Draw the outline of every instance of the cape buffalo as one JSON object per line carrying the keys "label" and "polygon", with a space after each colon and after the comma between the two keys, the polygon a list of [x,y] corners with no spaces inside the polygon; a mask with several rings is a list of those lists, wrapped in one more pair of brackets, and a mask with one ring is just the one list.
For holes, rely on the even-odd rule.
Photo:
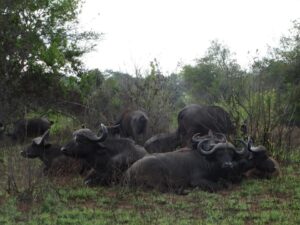
{"label": "cape buffalo", "polygon": [[131,138],[135,141],[140,144],[144,141],[142,140],[141,140],[146,133],[147,129],[148,118],[145,112],[138,110],[134,111],[126,110],[115,123],[115,125],[119,125],[120,127],[120,136],[122,137],[126,137]]}
{"label": "cape buffalo", "polygon": [[77,173],[81,174],[87,169],[85,165],[79,160],[70,158],[64,155],[61,151],[61,146],[56,144],[47,143],[46,139],[49,134],[49,129],[40,137],[34,138],[31,145],[28,146],[25,150],[21,151],[21,155],[26,158],[39,158],[43,162],[45,166],[43,172],[47,175],[54,175],[58,176],[63,175],[67,175],[73,173]]}
{"label": "cape buffalo", "polygon": [[197,142],[197,148],[184,148],[171,152],[148,155],[134,163],[126,172],[124,180],[129,186],[139,186],[149,188],[153,188],[163,192],[170,191],[174,191],[177,193],[181,193],[185,188],[192,187],[199,187],[208,191],[216,191],[224,187],[224,185],[221,181],[227,177],[227,174],[230,174],[235,167],[235,157],[243,153],[244,149],[238,150],[229,142],[212,137],[206,136],[203,138],[197,138],[193,140]]}
{"label": "cape buffalo", "polygon": [[174,151],[180,144],[178,137],[177,132],[172,132],[174,133],[164,133],[158,134],[152,137],[145,142],[144,146],[148,153],[158,153]]}
{"label": "cape buffalo", "polygon": [[241,174],[246,177],[250,177],[269,178],[275,176],[280,176],[281,174],[280,168],[278,162],[274,159],[271,157],[267,156],[267,151],[265,147],[261,145],[257,146],[253,146],[253,145],[248,139],[248,143],[247,143],[242,140],[237,140],[244,146],[246,146],[247,151],[246,151],[242,154],[238,164],[239,164],[240,175]]}
{"label": "cape buffalo", "polygon": [[194,104],[192,104],[187,106],[180,111],[178,115],[178,137],[180,140],[182,146],[188,146],[193,135],[197,133],[203,135],[207,134],[210,129],[214,132],[219,132],[227,135],[235,132],[235,127],[234,127],[229,115],[224,109],[218,106],[205,106]]}
{"label": "cape buffalo", "polygon": [[50,121],[46,118],[33,118],[31,119],[21,119],[15,122],[13,132],[8,134],[8,135],[12,137],[13,140],[17,140],[21,142],[24,142],[27,137],[35,137],[41,135],[50,128],[53,123],[54,122]]}
{"label": "cape buffalo", "polygon": [[259,178],[269,178],[279,176],[279,177],[281,176],[281,172],[279,164],[274,158],[270,157],[267,158],[267,159],[263,161],[258,165],[254,168],[249,170],[244,173],[244,176],[248,178],[250,177]]}
{"label": "cape buffalo", "polygon": [[147,154],[146,150],[142,147],[135,144],[133,140],[125,138],[117,138],[108,136],[108,132],[105,126],[101,124],[102,135],[98,136],[89,129],[82,129],[78,130],[73,133],[73,140],[61,148],[61,151],[68,156],[84,159],[90,167],[94,169],[95,172],[90,176],[85,179],[85,183],[89,185],[95,184],[108,185],[119,180],[125,170],[133,163]]}

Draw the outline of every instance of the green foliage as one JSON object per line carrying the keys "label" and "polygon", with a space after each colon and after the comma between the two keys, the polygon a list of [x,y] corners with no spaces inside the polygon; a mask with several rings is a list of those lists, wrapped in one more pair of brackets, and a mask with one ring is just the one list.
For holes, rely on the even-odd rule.
{"label": "green foliage", "polygon": [[[181,96],[182,91],[181,86],[181,80],[179,76],[175,74],[166,77],[162,75],[159,69],[158,62],[154,60],[150,65],[150,73],[138,74],[134,77],[127,74],[111,71],[106,71],[103,75],[98,73],[97,77],[92,79],[93,83],[96,78],[100,81],[95,86],[87,85],[92,89],[87,92],[86,104],[87,106],[85,121],[90,127],[94,127],[98,126],[100,122],[108,124],[111,124],[115,122],[122,112],[129,109],[134,110],[140,109],[145,111],[150,118],[149,129],[151,134],[168,131],[174,115],[176,115],[175,108],[182,107]],[[81,80],[80,83],[83,84],[87,81]]]}
{"label": "green foliage", "polygon": [[239,89],[234,85],[239,82],[238,78],[241,79],[244,72],[240,68],[236,61],[233,57],[229,49],[221,44],[217,41],[212,41],[210,47],[209,47],[205,56],[197,60],[197,62],[195,66],[188,65],[184,67],[181,73],[184,79],[186,86],[186,92],[193,96],[194,103],[195,102],[210,104],[217,102],[222,100],[229,101],[233,94],[242,90]]}
{"label": "green foliage", "polygon": [[[0,218],[1,224],[130,224],[226,224],[297,224],[300,220],[298,213],[300,206],[300,189],[299,164],[293,162],[288,166],[282,165],[283,176],[266,180],[262,179],[246,179],[240,184],[236,184],[228,189],[215,193],[209,193],[197,189],[191,190],[188,195],[177,195],[169,193],[161,193],[154,191],[145,191],[129,189],[118,185],[111,187],[99,187],[91,188],[84,185],[81,177],[57,177],[56,179],[45,177],[33,188],[33,199],[29,202],[19,196],[23,192],[22,188],[27,186],[27,180],[17,180],[20,188],[20,193],[16,196],[6,193],[5,177],[0,177]],[[15,170],[15,177],[23,176],[30,180],[30,176],[24,173],[28,168],[28,164],[24,164],[23,160],[18,159],[18,164],[13,167],[22,166],[20,170]],[[15,146],[9,151],[18,156],[19,148]],[[31,176],[36,176],[34,172]]]}
{"label": "green foliage", "polygon": [[300,85],[299,64],[300,54],[299,22],[295,21],[290,36],[286,36],[282,38],[280,47],[274,48],[269,56],[262,59],[254,61],[251,71],[243,71],[237,63],[229,49],[214,40],[204,56],[196,61],[196,65],[187,65],[183,67],[181,74],[185,83],[185,98],[186,102],[191,103],[210,104],[219,105],[229,112],[237,128],[237,134],[239,134],[239,128],[242,123],[246,124],[248,128],[248,135],[253,136],[257,143],[261,143],[274,150],[290,148],[294,146],[290,140],[293,125],[299,125],[300,111],[299,112]]}
{"label": "green foliage", "polygon": [[[98,35],[91,32],[80,32],[76,29],[80,5],[80,0],[73,1],[69,0],[57,0],[59,1],[48,0],[26,1],[17,0],[15,1],[1,1],[0,6],[0,25],[1,29],[0,34],[0,89],[5,92],[0,95],[0,101],[3,106],[1,109],[1,113],[9,114],[24,106],[37,105],[41,104],[45,105],[45,98],[50,102],[64,97],[60,80],[61,77],[70,74],[76,75],[82,68],[81,56],[93,47],[85,41],[98,39]],[[84,41],[85,45],[80,44]]]}

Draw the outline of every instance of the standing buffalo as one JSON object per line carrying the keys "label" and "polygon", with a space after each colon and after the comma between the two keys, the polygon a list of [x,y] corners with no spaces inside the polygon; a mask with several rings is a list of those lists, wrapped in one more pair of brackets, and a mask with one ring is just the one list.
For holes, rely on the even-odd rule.
{"label": "standing buffalo", "polygon": [[49,129],[40,137],[34,138],[31,145],[28,146],[25,150],[21,151],[21,155],[26,158],[39,158],[43,162],[45,166],[43,172],[48,175],[57,175],[55,176],[67,175],[73,173],[78,173],[82,174],[86,168],[80,160],[70,158],[64,155],[61,151],[61,146],[54,144],[48,143],[46,140],[49,134]]}
{"label": "standing buffalo", "polygon": [[33,118],[31,119],[21,119],[15,122],[13,132],[8,134],[8,135],[12,137],[13,140],[17,140],[21,142],[24,142],[27,137],[35,137],[41,135],[50,128],[53,123],[54,122],[50,121],[46,118]]}
{"label": "standing buffalo", "polygon": [[212,191],[216,191],[224,187],[223,178],[225,179],[232,171],[235,167],[235,157],[244,153],[244,149],[238,150],[230,143],[225,140],[221,140],[212,136],[208,135],[202,138],[194,138],[193,142],[196,142],[196,148],[185,148],[172,152],[151,154],[135,162],[127,171],[124,180],[129,186],[138,186],[157,189],[163,192],[170,191],[174,191],[177,193],[181,193],[185,188],[192,187],[199,187],[205,190]]}
{"label": "standing buffalo", "polygon": [[115,125],[119,125],[120,127],[120,136],[122,137],[126,137],[131,138],[136,142],[141,144],[146,133],[147,129],[148,119],[147,115],[143,111],[139,110],[134,111],[126,110],[115,123]]}
{"label": "standing buffalo", "polygon": [[85,179],[85,183],[90,185],[95,184],[107,185],[119,180],[123,173],[128,168],[136,161],[147,154],[146,150],[142,147],[135,144],[132,140],[125,138],[117,138],[108,136],[107,128],[101,123],[102,134],[98,136],[89,129],[82,129],[78,130],[73,133],[73,140],[61,148],[61,151],[68,156],[82,158],[92,168],[94,169],[94,173]]}
{"label": "standing buffalo", "polygon": [[214,132],[219,132],[227,135],[235,133],[235,128],[231,120],[229,114],[225,110],[218,106],[203,106],[195,104],[192,104],[187,106],[180,111],[178,115],[178,137],[180,140],[182,146],[188,146],[190,142],[193,135],[197,133],[203,135],[207,134],[210,129]]}

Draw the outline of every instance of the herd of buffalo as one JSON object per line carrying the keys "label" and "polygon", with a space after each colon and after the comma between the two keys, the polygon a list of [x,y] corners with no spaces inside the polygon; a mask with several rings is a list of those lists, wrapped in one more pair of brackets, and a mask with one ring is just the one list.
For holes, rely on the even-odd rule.
{"label": "herd of buffalo", "polygon": [[[84,183],[88,185],[106,185],[119,184],[131,187],[137,187],[181,194],[187,189],[198,187],[211,192],[221,190],[250,176],[254,176],[262,178],[269,178],[280,174],[278,163],[272,158],[268,156],[266,148],[262,146],[255,146],[251,138],[243,139],[235,139],[236,129],[232,122],[228,113],[219,106],[203,106],[193,104],[185,107],[178,113],[178,127],[175,132],[158,134],[152,137],[143,143],[143,137],[146,132],[149,119],[145,112],[139,110],[133,111],[125,111],[113,126],[106,126],[102,124],[96,133],[86,127],[75,131],[71,140],[63,146],[49,142],[49,132],[52,122],[45,118],[27,119],[20,120],[15,123],[12,132],[6,132],[13,140],[22,142],[28,137],[34,137],[32,143],[20,153],[27,158],[39,158],[45,165],[44,174],[57,176],[72,173],[77,173],[84,176]],[[0,135],[4,133],[4,127],[0,122]]]}

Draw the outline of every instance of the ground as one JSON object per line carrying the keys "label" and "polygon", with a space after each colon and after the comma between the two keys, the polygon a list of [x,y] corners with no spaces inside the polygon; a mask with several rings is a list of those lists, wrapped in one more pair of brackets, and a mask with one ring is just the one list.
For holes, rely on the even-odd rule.
{"label": "ground", "polygon": [[[248,179],[239,184],[217,193],[209,193],[196,189],[185,195],[178,195],[167,193],[160,193],[152,191],[133,190],[118,186],[108,187],[86,187],[82,181],[82,177],[76,175],[68,177],[52,178],[45,177],[40,173],[41,167],[37,160],[27,160],[20,157],[18,153],[23,147],[1,148],[0,167],[0,224],[44,224],[57,224],[61,225],[74,224],[89,224],[93,225],[102,224],[220,224],[224,225],[245,224],[278,224],[283,225],[300,224],[300,166],[299,161],[295,160],[284,161],[280,162],[283,176],[270,179]],[[13,177],[16,184],[8,186],[8,177]]]}

